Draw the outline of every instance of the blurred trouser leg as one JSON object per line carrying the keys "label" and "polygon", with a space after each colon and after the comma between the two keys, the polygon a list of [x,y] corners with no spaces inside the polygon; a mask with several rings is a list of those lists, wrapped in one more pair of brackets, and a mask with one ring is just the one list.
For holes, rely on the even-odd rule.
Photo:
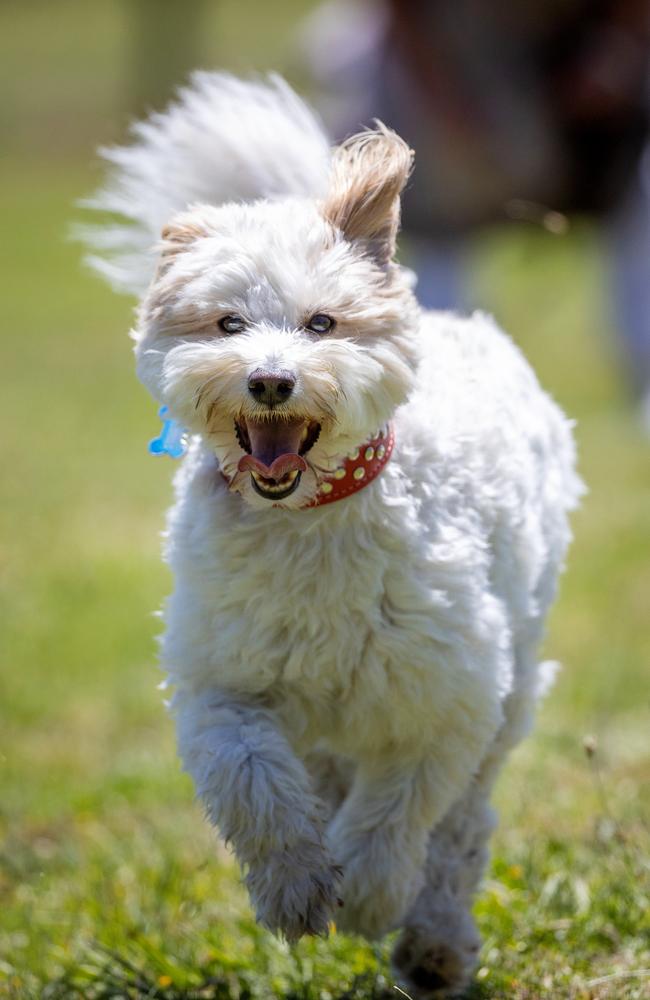
{"label": "blurred trouser leg", "polygon": [[409,235],[405,249],[405,263],[415,271],[418,280],[415,291],[419,302],[424,308],[431,309],[465,311],[467,307],[467,290],[465,286],[465,242],[458,239],[443,240]]}
{"label": "blurred trouser leg", "polygon": [[619,349],[633,390],[642,401],[644,421],[650,431],[650,150],[647,149],[640,163],[639,172],[632,189],[618,210],[610,219],[606,229],[608,240],[609,259],[615,315],[614,319],[619,340]]}

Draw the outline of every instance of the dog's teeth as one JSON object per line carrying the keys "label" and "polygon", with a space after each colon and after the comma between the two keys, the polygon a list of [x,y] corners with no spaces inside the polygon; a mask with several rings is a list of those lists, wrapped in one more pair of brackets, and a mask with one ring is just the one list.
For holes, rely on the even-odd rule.
{"label": "dog's teeth", "polygon": [[309,428],[307,424],[305,424],[301,434],[300,441],[301,445],[305,441],[308,435]]}
{"label": "dog's teeth", "polygon": [[284,492],[296,479],[300,470],[292,470],[285,474],[278,483],[271,483],[255,470],[252,470],[252,476],[261,488],[267,493]]}

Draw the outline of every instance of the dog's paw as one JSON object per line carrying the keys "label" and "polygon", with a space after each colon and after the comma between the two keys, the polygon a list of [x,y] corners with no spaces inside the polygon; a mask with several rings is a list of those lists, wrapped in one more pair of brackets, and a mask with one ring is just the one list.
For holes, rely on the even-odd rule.
{"label": "dog's paw", "polygon": [[447,918],[436,922],[436,927],[407,928],[397,941],[392,957],[392,968],[396,979],[414,1000],[425,1000],[460,996],[468,986],[477,963],[481,942],[471,916],[464,913],[460,919],[451,913]]}
{"label": "dog's paw", "polygon": [[255,909],[258,923],[290,942],[295,942],[305,935],[327,936],[336,909],[340,903],[340,869],[331,862],[320,845],[304,842],[291,849],[275,852],[250,868],[245,880]]}

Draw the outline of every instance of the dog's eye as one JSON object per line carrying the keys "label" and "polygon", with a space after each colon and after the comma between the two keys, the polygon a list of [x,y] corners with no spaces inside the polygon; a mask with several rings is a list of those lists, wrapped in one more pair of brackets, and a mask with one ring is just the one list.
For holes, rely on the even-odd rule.
{"label": "dog's eye", "polygon": [[218,325],[223,331],[229,334],[234,334],[242,331],[245,327],[245,320],[241,317],[237,315],[226,315],[219,320]]}
{"label": "dog's eye", "polygon": [[335,320],[327,315],[319,313],[312,316],[306,324],[306,328],[318,334],[323,334],[328,332],[334,328],[335,324]]}

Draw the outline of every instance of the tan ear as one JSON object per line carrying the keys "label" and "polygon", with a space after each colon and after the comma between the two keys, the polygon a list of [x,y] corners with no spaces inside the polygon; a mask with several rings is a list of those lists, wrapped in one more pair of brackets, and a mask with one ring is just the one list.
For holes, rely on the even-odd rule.
{"label": "tan ear", "polygon": [[171,221],[163,227],[161,234],[162,242],[160,246],[161,260],[165,261],[188,248],[196,240],[209,235],[209,231],[204,221],[193,212],[183,212],[173,217]]}
{"label": "tan ear", "polygon": [[322,207],[325,218],[344,233],[348,240],[361,243],[366,251],[382,266],[386,266],[394,255],[400,218],[400,195],[410,174],[414,154],[405,142],[394,132],[378,121],[376,128],[351,137],[334,151],[329,191]]}

